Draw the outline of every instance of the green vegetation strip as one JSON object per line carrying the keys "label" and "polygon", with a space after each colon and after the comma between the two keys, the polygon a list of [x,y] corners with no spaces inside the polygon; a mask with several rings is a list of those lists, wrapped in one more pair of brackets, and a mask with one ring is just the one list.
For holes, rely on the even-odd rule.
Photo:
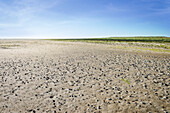
{"label": "green vegetation strip", "polygon": [[128,42],[156,42],[163,43],[167,42],[165,43],[170,43],[170,37],[163,37],[159,36],[161,37],[115,37],[101,38],[91,38],[77,39],[48,39],[46,40],[59,41],[80,41],[91,42],[95,42],[93,41],[98,42],[107,42],[118,41],[123,42],[121,41]]}
{"label": "green vegetation strip", "polygon": [[[116,37],[100,38],[94,38],[78,39],[47,39],[45,40],[58,41],[62,41],[81,42],[98,43],[116,43],[116,45],[118,44],[119,46],[115,46],[112,48],[121,49],[129,49],[138,50],[138,52],[141,52],[141,50],[149,51],[160,52],[170,52],[170,43],[169,45],[170,41],[170,37],[164,37],[160,36],[158,37]],[[121,42],[128,42],[124,45],[123,43],[118,43]]]}
{"label": "green vegetation strip", "polygon": [[18,47],[20,45],[0,45],[0,48],[5,48],[3,49],[14,47]]}
{"label": "green vegetation strip", "polygon": [[[123,51],[123,49],[128,50],[137,50],[137,52],[147,51],[160,52],[166,52],[170,53],[170,50],[168,49],[154,48],[140,47],[133,47],[127,46],[129,47],[123,46],[113,46],[112,48],[118,49],[122,49]],[[143,51],[140,51],[141,50]]]}

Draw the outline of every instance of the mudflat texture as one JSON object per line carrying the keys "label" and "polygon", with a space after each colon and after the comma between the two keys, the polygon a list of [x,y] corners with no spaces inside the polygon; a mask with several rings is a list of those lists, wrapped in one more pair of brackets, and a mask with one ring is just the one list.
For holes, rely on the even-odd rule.
{"label": "mudflat texture", "polygon": [[166,113],[170,112],[170,102],[169,97],[170,85],[169,87],[170,79],[170,53],[136,52],[112,48],[113,45],[76,42],[60,42],[41,40],[1,40],[0,43],[0,106],[0,113],[80,113],[132,113],[145,113],[149,112],[156,113]]}

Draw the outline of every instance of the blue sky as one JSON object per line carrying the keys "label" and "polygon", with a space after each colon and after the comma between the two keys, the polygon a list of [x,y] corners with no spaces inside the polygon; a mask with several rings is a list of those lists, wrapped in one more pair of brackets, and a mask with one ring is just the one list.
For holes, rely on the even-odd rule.
{"label": "blue sky", "polygon": [[0,38],[24,38],[52,38],[75,37],[93,37],[116,36],[170,36],[170,0],[0,0]]}

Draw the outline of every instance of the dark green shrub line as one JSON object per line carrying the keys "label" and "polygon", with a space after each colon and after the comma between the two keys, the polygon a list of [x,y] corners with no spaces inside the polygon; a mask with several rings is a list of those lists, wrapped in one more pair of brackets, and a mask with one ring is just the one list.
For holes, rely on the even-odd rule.
{"label": "dark green shrub line", "polygon": [[122,42],[120,41],[131,42],[158,42],[163,43],[167,42],[165,43],[170,43],[170,37],[110,37],[108,38],[91,38],[77,39],[50,39],[48,40],[59,41],[104,41],[109,42],[114,41],[118,41]]}

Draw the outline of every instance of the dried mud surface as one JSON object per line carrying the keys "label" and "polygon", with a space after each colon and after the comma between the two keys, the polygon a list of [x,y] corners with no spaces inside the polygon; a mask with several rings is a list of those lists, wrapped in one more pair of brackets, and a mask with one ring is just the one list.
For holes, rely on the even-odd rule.
{"label": "dried mud surface", "polygon": [[57,42],[42,40],[1,40],[0,44],[16,45],[18,46],[5,46],[5,48],[0,48],[0,112],[3,113],[74,113],[140,113],[159,113],[166,113],[170,112],[170,106],[169,93],[170,85],[169,87],[170,79],[170,54],[160,53],[138,52],[120,50],[112,48],[112,45],[84,43],[80,42]]}

